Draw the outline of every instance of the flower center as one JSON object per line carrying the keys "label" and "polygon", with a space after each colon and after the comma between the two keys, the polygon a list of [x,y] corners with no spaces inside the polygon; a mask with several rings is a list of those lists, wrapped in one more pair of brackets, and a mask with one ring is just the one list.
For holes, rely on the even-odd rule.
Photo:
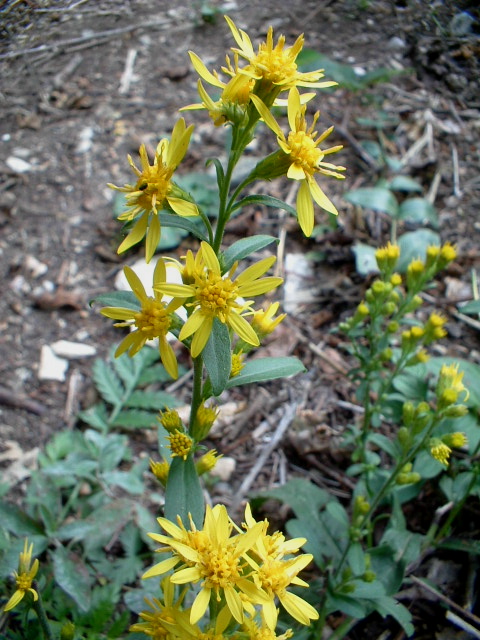
{"label": "flower center", "polygon": [[268,559],[264,563],[259,572],[259,576],[262,587],[268,591],[275,593],[278,593],[284,590],[290,584],[291,580],[286,571],[285,563],[284,562]]}
{"label": "flower center", "polygon": [[301,166],[304,170],[306,172],[312,175],[316,169],[323,156],[322,152],[315,144],[314,140],[304,131],[291,131],[288,136],[287,144],[291,150],[291,157],[294,161],[294,164]]}
{"label": "flower center", "polygon": [[219,275],[209,271],[207,276],[203,276],[197,280],[197,290],[196,297],[199,302],[203,312],[207,315],[212,316],[217,316],[223,322],[225,322],[231,307],[241,307],[235,301],[238,296],[238,286],[229,278],[223,278]]}
{"label": "flower center", "polygon": [[235,584],[239,577],[239,558],[228,549],[223,548],[215,549],[210,548],[203,556],[201,563],[201,569],[207,583],[208,587],[218,590]]}
{"label": "flower center", "polygon": [[24,591],[26,591],[31,588],[32,582],[31,578],[27,575],[22,573],[16,578],[16,584],[18,589]]}
{"label": "flower center", "polygon": [[171,318],[164,308],[163,304],[150,297],[143,301],[142,310],[135,315],[135,326],[142,332],[148,340],[164,335],[168,332],[171,324]]}
{"label": "flower center", "polygon": [[277,45],[272,50],[266,43],[260,44],[258,54],[252,59],[252,65],[257,73],[261,75],[264,79],[274,83],[283,83],[289,79],[293,80],[296,76],[297,70],[297,65],[291,58],[288,52],[283,50],[283,42],[279,41]]}
{"label": "flower center", "polygon": [[170,180],[174,170],[167,168],[158,160],[159,164],[155,164],[143,170],[137,181],[135,188],[135,192],[126,195],[129,206],[135,205],[145,210],[151,210],[156,213],[162,206],[165,201],[167,195],[171,189],[171,185]]}

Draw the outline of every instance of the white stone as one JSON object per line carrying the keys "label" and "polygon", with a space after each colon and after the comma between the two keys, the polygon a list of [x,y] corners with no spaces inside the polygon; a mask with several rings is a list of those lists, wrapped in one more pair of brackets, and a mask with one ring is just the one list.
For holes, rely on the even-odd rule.
{"label": "white stone", "polygon": [[35,256],[31,255],[27,255],[25,258],[25,266],[34,278],[37,278],[45,274],[48,270],[48,266],[38,260]]}
{"label": "white stone", "polygon": [[95,356],[97,351],[94,346],[77,342],[64,340],[60,340],[50,345],[56,355],[68,359],[75,359]]}
{"label": "white stone", "polygon": [[24,173],[32,171],[33,167],[30,163],[15,156],[9,156],[5,161],[7,165],[10,169],[16,173]]}
{"label": "white stone", "polygon": [[44,344],[41,349],[40,358],[40,362],[38,372],[38,378],[41,380],[54,380],[62,382],[65,381],[66,374],[69,365],[68,361],[63,358],[58,357],[50,346]]}
{"label": "white stone", "polygon": [[214,468],[210,472],[211,475],[218,478],[223,481],[228,481],[231,477],[236,467],[236,461],[234,458],[226,456],[218,459],[216,464]]}
{"label": "white stone", "polygon": [[315,300],[315,289],[312,285],[314,278],[312,267],[305,254],[287,254],[285,260],[284,302],[284,312],[294,314],[300,307]]}

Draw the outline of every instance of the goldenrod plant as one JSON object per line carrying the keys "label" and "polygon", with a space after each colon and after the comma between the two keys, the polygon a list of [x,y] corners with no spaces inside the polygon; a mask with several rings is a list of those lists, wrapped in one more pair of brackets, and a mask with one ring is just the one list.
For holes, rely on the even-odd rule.
{"label": "goldenrod plant", "polygon": [[[375,252],[379,274],[352,315],[339,326],[358,364],[351,372],[363,418],[344,438],[354,462],[347,471],[356,482],[350,506],[308,483],[296,480],[269,494],[292,505],[296,518],[286,524],[291,538],[270,529],[268,519],[257,521],[248,502],[241,522],[236,522],[223,504],[209,504],[200,478],[212,471],[221,455],[205,443],[219,416],[219,396],[228,388],[291,376],[305,370],[297,358],[249,357],[285,318],[278,301],[260,299],[277,295],[283,279],[270,273],[277,257],[268,252],[277,239],[267,235],[248,236],[226,247],[224,234],[233,215],[252,204],[284,209],[296,217],[305,237],[313,233],[316,205],[332,216],[338,209],[324,191],[325,179],[344,179],[345,168],[328,160],[343,147],[323,145],[333,128],[317,133],[318,114],[306,116],[315,90],[335,85],[319,70],[302,72],[296,62],[305,41],[302,35],[290,46],[282,35],[275,41],[272,27],[255,50],[248,34],[226,18],[235,43],[220,71],[210,70],[196,53],[188,52],[198,78],[199,103],[184,106],[169,138],[159,141],[153,160],[141,144],[138,161],[127,157],[135,179],[121,187],[109,185],[124,195],[126,208],[119,216],[125,236],[117,250],[121,254],[142,243],[146,262],[155,262],[151,295],[132,267],[123,267],[130,291],[106,293],[95,298],[102,314],[124,333],[109,362],[96,361],[93,376],[101,401],[79,415],[89,428],[58,433],[47,446],[29,483],[25,510],[0,502],[0,549],[20,558],[5,600],[1,623],[8,639],[89,640],[105,638],[168,640],[264,640],[323,637],[331,612],[344,614],[331,638],[342,638],[355,621],[376,610],[383,616],[393,615],[410,635],[413,629],[408,611],[395,598],[409,561],[445,536],[459,510],[454,508],[442,527],[435,526],[406,553],[406,528],[400,504],[417,496],[425,476],[418,459],[425,454],[441,470],[454,468],[455,453],[469,442],[462,420],[468,415],[468,394],[459,365],[445,361],[422,399],[401,397],[395,385],[404,374],[428,361],[430,345],[444,336],[446,319],[442,314],[419,315],[424,289],[457,255],[451,244],[428,247],[425,257],[411,259],[404,275],[399,272],[400,247],[390,243]],[[226,160],[206,158],[217,174],[218,211],[207,210],[178,183],[177,171],[188,150],[194,128],[184,120],[192,109],[205,110],[215,126],[229,130]],[[274,134],[279,148],[258,162],[248,175],[235,180],[238,162],[260,126]],[[250,184],[282,177],[298,183],[296,209],[275,197],[248,193]],[[124,431],[152,426],[158,427],[159,456],[135,458]],[[163,228],[170,227],[192,234],[199,243],[178,257],[157,254]],[[177,411],[179,402],[171,392],[150,390],[147,385],[176,380],[187,371],[184,362],[193,369],[189,413]],[[456,492],[460,509],[478,479],[478,468],[458,471],[463,491],[447,486],[445,492]],[[159,490],[148,492],[148,503],[157,509],[154,518],[141,499],[147,493],[146,474]],[[375,541],[376,527],[387,513],[390,517],[379,547]],[[281,124],[278,107],[285,107],[288,129]],[[393,425],[388,438],[380,429],[386,419]],[[23,612],[20,636],[15,611]],[[308,566],[315,580],[301,574]],[[14,548],[22,536],[23,551]]]}

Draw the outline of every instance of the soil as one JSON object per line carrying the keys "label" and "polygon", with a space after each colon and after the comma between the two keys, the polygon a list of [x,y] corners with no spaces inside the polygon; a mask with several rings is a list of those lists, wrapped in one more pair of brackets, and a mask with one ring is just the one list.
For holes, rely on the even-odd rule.
{"label": "soil", "polygon": [[[339,459],[335,435],[352,416],[347,406],[354,394],[342,371],[350,365],[335,336],[328,331],[360,301],[366,280],[356,274],[352,246],[358,241],[377,246],[387,239],[388,222],[377,215],[360,219],[354,207],[341,197],[347,189],[374,184],[380,172],[358,141],[382,138],[390,153],[401,157],[426,133],[426,144],[409,158],[405,173],[420,181],[439,211],[441,238],[457,244],[459,257],[435,292],[449,319],[449,334],[440,352],[480,362],[477,329],[457,319],[452,298],[468,297],[471,273],[480,265],[477,213],[480,200],[479,10],[476,2],[367,1],[304,0],[300,3],[281,3],[276,0],[215,2],[81,0],[53,3],[43,0],[12,0],[0,8],[0,61],[3,77],[0,98],[0,135],[3,150],[0,162],[0,354],[0,465],[10,466],[9,450],[27,452],[44,445],[57,430],[80,427],[75,413],[92,402],[91,370],[93,358],[72,360],[64,382],[38,379],[41,346],[64,339],[94,346],[99,357],[105,357],[120,334],[87,303],[99,293],[112,290],[115,274],[142,254],[133,251],[119,259],[120,226],[113,214],[113,194],[106,183],[122,184],[130,179],[126,154],[135,155],[142,141],[152,150],[160,138],[169,136],[178,108],[196,101],[197,76],[190,65],[186,50],[194,50],[210,68],[219,68],[233,40],[221,13],[226,13],[257,42],[263,40],[270,24],[290,42],[305,31],[306,46],[367,72],[384,66],[402,73],[362,92],[343,89],[320,95],[314,105],[322,111],[320,126],[337,125],[331,143],[346,145],[338,161],[348,167],[346,183],[331,181],[324,187],[340,210],[339,227],[307,242],[294,223],[270,212],[246,211],[232,225],[228,240],[259,232],[277,235],[287,226],[286,252],[323,254],[313,278],[322,285],[314,302],[301,305],[286,322],[279,337],[267,346],[270,355],[298,355],[310,373],[292,383],[271,383],[260,390],[260,403],[247,386],[224,400],[252,406],[249,429],[241,428],[215,444],[227,454],[234,449],[238,467],[228,489],[231,495],[252,466],[262,434],[255,440],[250,433],[270,415],[281,417],[283,404],[295,400],[300,405],[295,433],[308,436],[286,437],[284,447],[269,458],[254,484],[256,488],[278,482],[280,470],[288,474],[298,466],[326,479],[327,486],[342,493],[334,472]],[[204,111],[185,115],[197,127],[180,172],[203,171],[206,157],[222,153],[223,133],[209,122]],[[272,137],[264,133],[251,153],[255,156],[274,149]],[[384,129],[365,126],[365,118],[378,123],[386,113],[394,123]],[[467,11],[477,21],[466,31],[455,16]],[[289,197],[289,184],[272,182],[273,195]],[[188,238],[176,251],[180,255],[194,242]],[[218,12],[212,21],[206,20],[206,6]],[[180,391],[188,401],[188,381]]]}

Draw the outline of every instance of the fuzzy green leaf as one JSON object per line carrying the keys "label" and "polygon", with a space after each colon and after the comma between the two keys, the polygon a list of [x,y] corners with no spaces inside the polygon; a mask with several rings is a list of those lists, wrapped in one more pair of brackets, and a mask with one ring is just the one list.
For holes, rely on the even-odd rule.
{"label": "fuzzy green leaf", "polygon": [[226,388],[233,388],[233,387],[256,382],[264,382],[279,378],[292,376],[305,371],[304,365],[295,357],[271,357],[248,361],[241,372],[236,376],[228,381]]}
{"label": "fuzzy green leaf", "polygon": [[42,535],[43,531],[41,525],[31,518],[22,510],[18,506],[4,502],[0,502],[0,521],[2,527],[18,536]]}
{"label": "fuzzy green leaf", "polygon": [[428,246],[433,245],[439,246],[441,242],[439,234],[429,229],[421,229],[406,233],[399,238],[398,243],[400,250],[400,258],[397,266],[397,270],[402,273],[406,272],[409,263],[414,259],[420,258],[421,260],[425,259]]}
{"label": "fuzzy green leaf", "polygon": [[131,291],[113,291],[102,294],[100,294],[90,301],[90,307],[94,304],[98,304],[102,306],[126,308],[138,311],[142,308],[139,301]]}
{"label": "fuzzy green leaf", "polygon": [[105,433],[108,431],[108,417],[105,405],[103,403],[99,403],[79,413],[78,416],[81,420],[90,426],[101,431]]}
{"label": "fuzzy green leaf", "polygon": [[110,365],[101,359],[96,359],[93,368],[93,378],[98,390],[105,401],[115,406],[121,404],[124,394],[124,389],[118,377]]}
{"label": "fuzzy green leaf", "polygon": [[153,412],[142,410],[130,410],[122,410],[112,421],[110,427],[120,427],[126,429],[132,429],[149,428],[156,425],[156,414]]}
{"label": "fuzzy green leaf", "polygon": [[226,325],[215,318],[213,323],[211,335],[203,351],[204,362],[212,385],[213,394],[217,396],[221,394],[226,387],[228,382],[231,370],[231,347],[229,331]]}
{"label": "fuzzy green leaf", "polygon": [[125,404],[127,407],[145,409],[161,410],[167,406],[171,408],[178,406],[181,404],[173,395],[163,391],[146,391],[137,389],[129,397]]}
{"label": "fuzzy green leaf", "polygon": [[225,271],[229,270],[236,261],[239,261],[255,252],[260,250],[271,244],[273,242],[278,242],[277,238],[267,235],[257,235],[240,239],[232,244],[223,254],[223,264]]}
{"label": "fuzzy green leaf", "polygon": [[177,522],[177,516],[180,516],[184,524],[188,529],[189,517],[189,513],[198,529],[203,526],[204,512],[204,501],[203,494],[193,459],[191,453],[184,462],[182,458],[174,457],[170,466],[165,496],[165,517],[173,522]]}
{"label": "fuzzy green leaf", "polygon": [[66,549],[62,547],[58,547],[52,554],[53,566],[55,580],[60,587],[72,598],[80,610],[85,612],[90,608],[91,600],[91,580],[87,568],[78,557],[73,558],[68,553]]}
{"label": "fuzzy green leaf", "polygon": [[343,197],[350,203],[366,208],[386,213],[393,218],[397,218],[399,211],[399,205],[393,193],[388,189],[380,187],[369,187],[365,188],[361,188],[347,192]]}
{"label": "fuzzy green leaf", "polygon": [[205,226],[200,217],[195,217],[195,222],[194,219],[189,217],[183,217],[178,215],[166,213],[159,213],[160,224],[165,227],[172,227],[184,230],[201,240],[208,241],[208,236],[205,231]]}
{"label": "fuzzy green leaf", "polygon": [[425,198],[417,197],[415,198],[409,198],[402,202],[399,208],[398,214],[398,218],[411,223],[422,225],[429,224],[435,228],[439,228],[437,209]]}
{"label": "fuzzy green leaf", "polygon": [[396,175],[388,184],[388,188],[395,191],[410,192],[414,192],[421,193],[423,189],[421,185],[417,181],[412,178],[408,176],[400,175]]}

